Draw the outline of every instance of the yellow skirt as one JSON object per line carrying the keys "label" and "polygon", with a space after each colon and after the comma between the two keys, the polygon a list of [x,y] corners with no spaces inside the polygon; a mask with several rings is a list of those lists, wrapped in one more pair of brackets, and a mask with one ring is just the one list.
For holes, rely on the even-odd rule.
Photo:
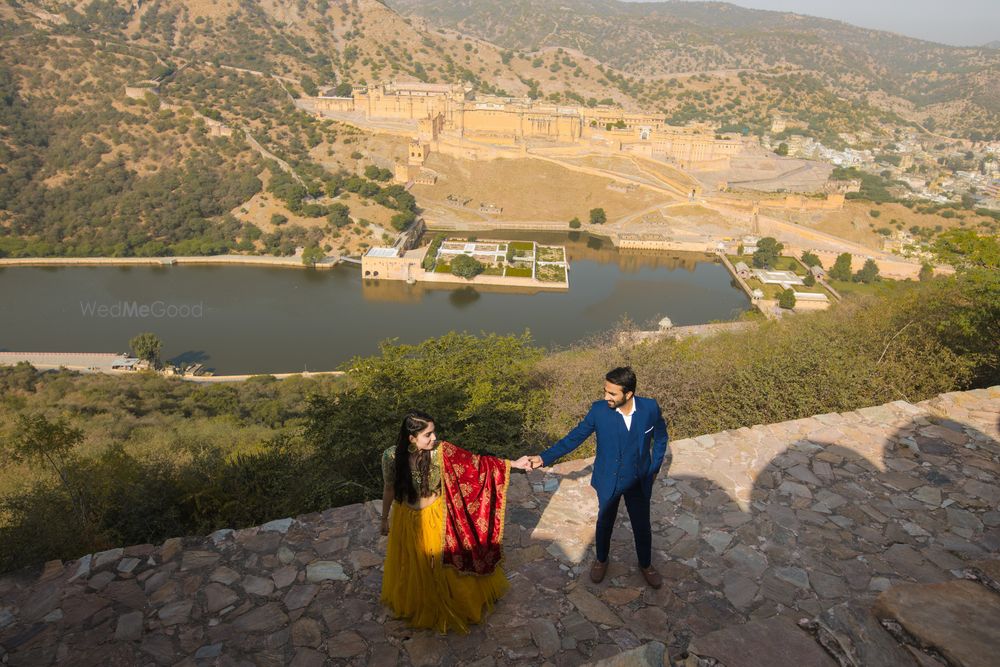
{"label": "yellow skirt", "polygon": [[443,566],[441,560],[443,548],[445,504],[441,495],[432,504],[419,511],[399,502],[393,502],[380,601],[413,627],[434,629],[442,633],[453,631],[467,633],[469,624],[479,623],[510,586],[500,566],[487,576],[460,573],[452,567]]}

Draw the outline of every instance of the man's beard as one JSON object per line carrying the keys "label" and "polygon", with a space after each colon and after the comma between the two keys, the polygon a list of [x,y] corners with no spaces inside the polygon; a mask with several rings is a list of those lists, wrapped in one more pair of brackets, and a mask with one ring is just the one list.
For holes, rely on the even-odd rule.
{"label": "man's beard", "polygon": [[621,408],[628,400],[623,397],[620,401],[608,401],[609,406],[613,409]]}

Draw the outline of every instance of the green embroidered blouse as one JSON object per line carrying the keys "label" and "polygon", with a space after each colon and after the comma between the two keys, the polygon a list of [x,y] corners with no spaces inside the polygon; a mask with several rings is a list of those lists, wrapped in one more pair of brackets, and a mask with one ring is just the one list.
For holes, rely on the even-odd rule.
{"label": "green embroidered blouse", "polygon": [[[429,481],[428,488],[434,493],[440,492],[441,482],[441,472],[440,447],[436,447],[431,454],[431,462],[429,470]],[[388,486],[395,485],[395,445],[384,450],[381,461],[384,484]],[[411,466],[411,474],[414,488],[419,489],[421,480],[419,471]]]}

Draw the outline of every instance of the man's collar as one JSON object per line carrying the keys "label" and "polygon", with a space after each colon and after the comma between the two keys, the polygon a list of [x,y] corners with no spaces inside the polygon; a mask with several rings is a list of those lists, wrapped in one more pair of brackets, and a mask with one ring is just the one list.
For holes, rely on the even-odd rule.
{"label": "man's collar", "polygon": [[[628,416],[634,415],[637,410],[638,404],[635,395],[630,399],[632,403],[632,410]],[[616,408],[615,407],[615,411],[625,416],[625,414],[620,407]]]}

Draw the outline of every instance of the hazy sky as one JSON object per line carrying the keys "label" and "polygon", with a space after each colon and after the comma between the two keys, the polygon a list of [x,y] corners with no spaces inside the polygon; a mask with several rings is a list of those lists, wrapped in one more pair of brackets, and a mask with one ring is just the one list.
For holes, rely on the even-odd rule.
{"label": "hazy sky", "polygon": [[965,46],[976,46],[1000,39],[1000,0],[840,0],[833,2],[826,0],[725,0],[736,5],[750,8],[792,12],[840,20],[859,26],[884,30],[942,43]]}

